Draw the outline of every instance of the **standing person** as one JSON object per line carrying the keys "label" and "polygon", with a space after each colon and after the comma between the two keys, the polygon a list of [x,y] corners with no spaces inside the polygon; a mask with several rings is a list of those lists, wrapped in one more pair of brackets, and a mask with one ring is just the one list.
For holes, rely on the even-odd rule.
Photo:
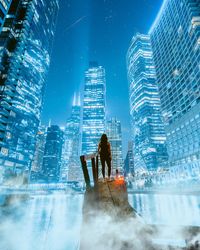
{"label": "standing person", "polygon": [[102,174],[105,181],[105,162],[106,162],[108,169],[108,177],[110,181],[111,169],[111,159],[112,161],[111,152],[111,147],[106,134],[103,134],[101,137],[100,144],[99,142],[98,149],[98,153],[100,154],[100,158],[102,167]]}

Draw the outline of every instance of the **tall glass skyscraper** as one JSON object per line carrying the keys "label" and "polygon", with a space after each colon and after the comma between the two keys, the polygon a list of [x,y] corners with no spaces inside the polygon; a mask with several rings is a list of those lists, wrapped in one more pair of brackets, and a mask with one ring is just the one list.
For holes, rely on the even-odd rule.
{"label": "tall glass skyscraper", "polygon": [[43,161],[44,152],[46,139],[46,130],[47,130],[46,126],[40,126],[36,136],[36,143],[34,156],[33,158],[31,170],[35,172],[41,172]]}
{"label": "tall glass skyscraper", "polygon": [[82,153],[83,155],[87,154],[91,154],[97,152],[98,144],[100,140],[101,136],[105,131],[105,104],[106,90],[105,69],[101,66],[96,63],[92,62],[89,68],[85,73],[85,85],[84,90],[83,109],[83,113],[82,136]]}
{"label": "tall glass skyscraper", "polygon": [[44,176],[46,182],[58,182],[60,179],[61,159],[62,154],[63,138],[63,131],[56,125],[52,125],[47,129],[47,133],[45,145],[44,155],[43,159],[42,172]]}
{"label": "tall glass skyscraper", "polygon": [[166,127],[167,139],[167,143],[170,163],[173,165],[189,166],[191,162],[197,162],[200,167],[200,0],[184,0],[180,1],[172,0],[165,0],[157,17],[149,32],[151,40],[155,63],[160,96],[161,100],[162,111]]}
{"label": "tall glass skyscraper", "polygon": [[124,175],[125,177],[129,176],[129,173],[132,177],[135,173],[134,166],[134,162],[133,147],[133,141],[129,141],[128,144],[128,149],[126,157],[124,163]]}
{"label": "tall glass skyscraper", "polygon": [[1,32],[5,19],[7,13],[8,13],[10,5],[12,1],[13,0],[0,0],[0,32]]}
{"label": "tall glass skyscraper", "polygon": [[126,155],[126,157],[124,163],[124,176],[127,177],[130,175],[131,176],[133,176],[135,174],[134,163],[133,148],[133,141],[129,141],[128,144],[128,151]]}
{"label": "tall glass skyscraper", "polygon": [[109,141],[111,145],[112,161],[112,171],[114,175],[116,171],[117,168],[122,174],[123,170],[123,165],[122,146],[122,137],[121,126],[121,122],[115,118],[110,118],[106,123],[106,133],[108,137]]}
{"label": "tall glass skyscraper", "polygon": [[[50,56],[56,24],[56,20],[58,9],[58,0],[53,0],[49,1],[45,0],[30,1],[26,0],[16,0],[12,2],[1,33],[0,34],[0,129],[0,165],[3,169],[19,174],[23,173],[25,169],[30,170],[35,148],[35,139],[38,129],[45,85],[45,81],[50,61]],[[5,178],[7,174],[5,171]]]}
{"label": "tall glass skyscraper", "polygon": [[130,112],[132,121],[134,148],[134,157],[135,169],[141,168],[145,168],[150,171],[155,170],[159,167],[164,167],[167,160],[166,139],[163,122],[161,120],[160,101],[156,79],[155,67],[154,65],[150,39],[148,35],[137,34],[133,37],[127,56],[127,64],[130,95]]}
{"label": "tall glass skyscraper", "polygon": [[71,115],[66,124],[64,135],[63,155],[62,160],[62,171],[61,169],[62,180],[67,181],[79,181],[83,179],[80,161],[80,148],[81,138],[80,134],[81,128],[81,109],[80,96],[75,96],[73,102]]}

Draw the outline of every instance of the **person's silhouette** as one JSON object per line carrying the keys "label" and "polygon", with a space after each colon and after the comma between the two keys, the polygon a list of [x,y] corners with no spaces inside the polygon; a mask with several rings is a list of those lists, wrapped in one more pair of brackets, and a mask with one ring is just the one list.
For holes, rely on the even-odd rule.
{"label": "person's silhouette", "polygon": [[100,154],[100,158],[102,167],[102,173],[104,180],[105,178],[105,163],[107,164],[108,168],[108,177],[110,180],[111,170],[111,159],[112,161],[111,152],[111,147],[106,134],[103,134],[101,137],[100,144],[99,142],[98,149],[98,153]]}

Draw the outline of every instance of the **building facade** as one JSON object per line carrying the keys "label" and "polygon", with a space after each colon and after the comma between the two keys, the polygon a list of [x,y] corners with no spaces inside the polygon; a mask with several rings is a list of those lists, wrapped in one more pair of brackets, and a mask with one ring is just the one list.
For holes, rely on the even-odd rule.
{"label": "building facade", "polygon": [[134,162],[133,147],[133,143],[134,142],[130,141],[128,143],[128,149],[126,157],[124,163],[124,176],[126,177],[130,176],[128,175],[134,176],[135,173],[134,168]]}
{"label": "building facade", "polygon": [[47,131],[44,154],[43,160],[42,171],[44,178],[47,183],[56,182],[58,182],[60,179],[61,159],[62,155],[63,137],[63,131],[56,125],[51,125],[47,130]]}
{"label": "building facade", "polygon": [[165,0],[156,19],[149,32],[151,40],[155,63],[163,116],[166,128],[167,142],[170,164],[173,165],[180,165],[183,169],[188,167],[192,169],[200,166],[200,78],[200,4],[199,0],[184,0],[180,1],[172,0]]}
{"label": "building facade", "polygon": [[0,0],[0,33],[2,29],[2,27],[3,27],[6,16],[9,10],[10,5],[12,1],[13,0]]}
{"label": "building facade", "polygon": [[82,155],[88,154],[92,154],[97,152],[98,146],[101,136],[105,131],[105,110],[106,100],[105,102],[106,94],[106,90],[105,69],[101,66],[96,63],[90,63],[90,67],[85,73],[85,85],[84,89],[83,108],[82,136]]}
{"label": "building facade", "polygon": [[112,163],[111,161],[112,171],[114,175],[116,171],[117,168],[118,170],[118,171],[122,173],[123,171],[123,165],[122,146],[122,135],[121,126],[121,122],[115,118],[110,118],[106,123],[106,132],[109,141],[111,145]]}
{"label": "building facade", "polygon": [[32,165],[31,170],[35,172],[41,172],[42,168],[44,152],[46,139],[46,130],[47,130],[46,126],[40,126],[36,136],[36,141],[34,157],[32,163]]}
{"label": "building facade", "polygon": [[155,171],[159,167],[164,167],[167,161],[166,138],[163,123],[161,119],[160,101],[156,79],[156,75],[149,35],[136,34],[133,38],[127,54],[127,63],[130,99],[130,111],[133,131],[134,153],[134,157],[135,169],[145,168],[149,171]]}
{"label": "building facade", "polygon": [[70,118],[67,120],[65,129],[64,134],[63,154],[62,161],[62,169],[61,173],[63,182],[64,181],[79,181],[83,179],[82,172],[80,164],[80,159],[81,131],[81,109],[80,96],[75,96],[73,102],[71,114]]}
{"label": "building facade", "polygon": [[38,129],[45,85],[45,81],[50,61],[50,56],[56,24],[56,20],[58,9],[58,0],[49,1],[45,0],[32,1],[24,0],[14,0],[11,4],[0,35],[0,128],[0,165],[3,169],[5,178],[12,172],[16,174],[22,174],[25,170],[30,171],[35,148],[35,139]]}

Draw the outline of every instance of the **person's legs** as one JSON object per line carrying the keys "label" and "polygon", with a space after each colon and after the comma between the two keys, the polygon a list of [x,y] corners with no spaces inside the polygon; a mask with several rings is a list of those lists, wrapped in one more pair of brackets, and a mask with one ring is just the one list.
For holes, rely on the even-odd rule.
{"label": "person's legs", "polygon": [[102,172],[103,178],[105,178],[105,159],[101,158]]}
{"label": "person's legs", "polygon": [[106,161],[108,168],[108,178],[110,178],[111,172],[111,160],[110,159],[106,159]]}

